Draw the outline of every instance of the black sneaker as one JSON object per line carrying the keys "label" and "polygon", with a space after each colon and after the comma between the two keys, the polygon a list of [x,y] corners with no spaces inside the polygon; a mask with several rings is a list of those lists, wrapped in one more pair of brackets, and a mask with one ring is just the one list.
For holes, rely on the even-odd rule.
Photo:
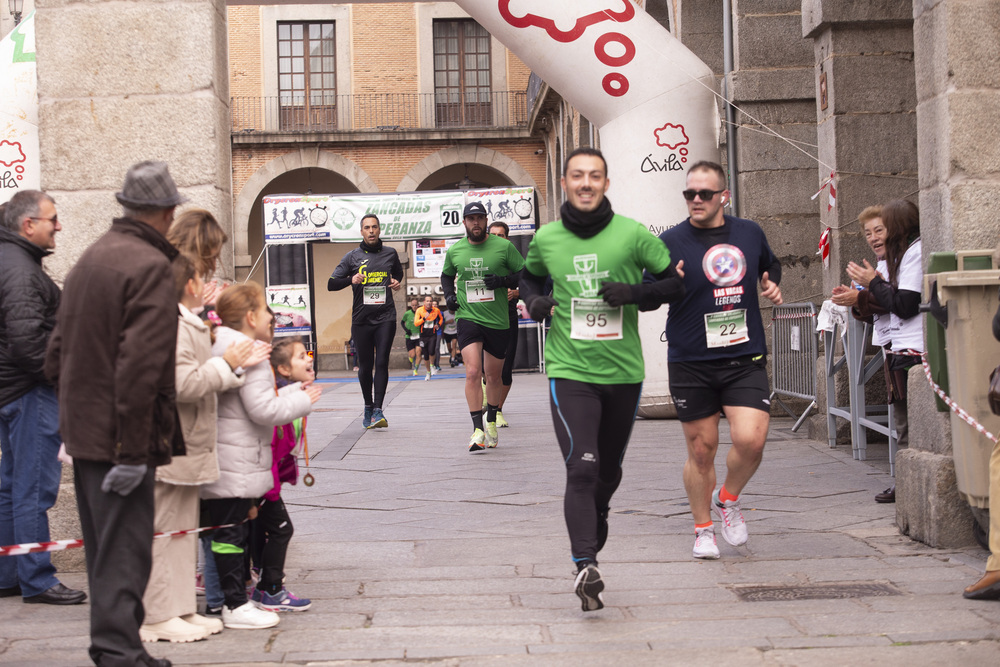
{"label": "black sneaker", "polygon": [[205,614],[207,616],[212,616],[221,617],[223,606],[217,607],[206,607]]}
{"label": "black sneaker", "polygon": [[601,573],[593,562],[589,562],[579,569],[575,582],[575,593],[580,598],[583,611],[594,611],[604,608],[601,593],[604,589],[604,584],[601,577]]}

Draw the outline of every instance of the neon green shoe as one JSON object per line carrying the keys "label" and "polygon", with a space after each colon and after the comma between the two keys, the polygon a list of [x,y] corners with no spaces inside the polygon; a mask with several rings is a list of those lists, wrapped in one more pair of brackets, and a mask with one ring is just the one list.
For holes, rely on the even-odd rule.
{"label": "neon green shoe", "polygon": [[495,448],[498,443],[498,439],[497,426],[495,422],[487,422],[485,432],[485,446],[488,448]]}
{"label": "neon green shoe", "polygon": [[501,411],[497,411],[496,418],[496,424],[497,428],[504,428],[509,427],[509,423],[504,418]]}
{"label": "neon green shoe", "polygon": [[485,451],[485,445],[484,445],[486,437],[482,429],[476,428],[470,439],[469,446],[469,453],[481,453]]}

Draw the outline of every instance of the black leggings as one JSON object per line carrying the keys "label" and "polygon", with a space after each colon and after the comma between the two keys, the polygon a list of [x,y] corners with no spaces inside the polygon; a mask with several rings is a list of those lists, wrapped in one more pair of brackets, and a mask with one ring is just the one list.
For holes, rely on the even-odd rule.
{"label": "black leggings", "polygon": [[519,330],[517,316],[511,318],[510,322],[507,346],[502,371],[501,378],[503,386],[511,386],[514,364],[517,349]]}
{"label": "black leggings", "polygon": [[231,610],[243,605],[247,602],[245,578],[245,556],[248,546],[248,526],[243,522],[254,503],[253,499],[237,498],[207,499],[202,501],[202,507],[211,525],[221,525],[236,524],[226,528],[217,529],[212,535],[211,542],[212,553],[218,571],[220,586],[225,599],[225,605]]}
{"label": "black leggings", "polygon": [[[396,323],[395,319],[377,324],[352,324],[352,335],[357,349],[358,377],[366,407],[382,408],[389,377],[388,367],[392,342],[396,331]],[[372,395],[373,371],[374,369],[374,399]]]}
{"label": "black leggings", "polygon": [[292,522],[283,502],[280,498],[274,501],[263,500],[259,506],[257,519],[250,523],[250,547],[254,563],[261,571],[260,581],[258,587],[272,594],[280,590],[284,579],[284,567],[289,543],[294,533]]}
{"label": "black leggings", "polygon": [[550,384],[550,404],[557,439],[563,454],[567,472],[564,511],[574,561],[588,559],[596,561],[598,542],[598,515],[608,510],[611,499],[621,480],[621,465],[632,429],[641,391],[641,384],[600,385],[564,379],[551,379]]}

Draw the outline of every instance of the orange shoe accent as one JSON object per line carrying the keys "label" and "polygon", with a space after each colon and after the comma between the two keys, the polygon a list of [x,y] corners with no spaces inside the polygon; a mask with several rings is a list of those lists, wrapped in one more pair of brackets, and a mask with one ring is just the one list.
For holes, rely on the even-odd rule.
{"label": "orange shoe accent", "polygon": [[714,522],[710,521],[709,522],[702,524],[695,524],[695,529],[696,533],[699,530],[713,527],[713,523]]}
{"label": "orange shoe accent", "polygon": [[719,495],[719,499],[723,502],[730,501],[734,501],[738,500],[738,496],[733,495],[728,492],[724,485],[720,489]]}

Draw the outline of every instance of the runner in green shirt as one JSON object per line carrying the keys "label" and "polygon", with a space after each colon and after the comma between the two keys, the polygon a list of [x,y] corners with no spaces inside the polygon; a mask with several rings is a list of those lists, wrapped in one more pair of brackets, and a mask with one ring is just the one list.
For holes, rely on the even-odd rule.
{"label": "runner in green shirt", "polygon": [[[471,202],[464,208],[463,215],[467,236],[450,247],[446,253],[441,279],[448,309],[456,314],[458,345],[463,359],[466,376],[465,393],[474,428],[469,445],[470,453],[479,453],[498,444],[496,414],[501,392],[501,376],[509,332],[507,289],[518,287],[518,275],[525,262],[517,249],[508,240],[487,234],[487,211],[480,202]],[[485,427],[483,421],[481,376],[485,370],[487,411]]]}
{"label": "runner in green shirt", "polygon": [[[644,366],[637,324],[639,306],[651,309],[684,296],[682,262],[673,267],[667,247],[639,222],[615,214],[605,194],[608,187],[607,165],[600,151],[581,147],[568,155],[561,184],[568,198],[561,208],[561,219],[540,228],[530,245],[519,289],[533,319],[542,322],[552,313],[552,327],[546,342],[545,367],[550,379],[550,405],[557,438],[564,457],[567,475],[564,509],[573,558],[578,570],[574,585],[585,612],[602,608],[601,591],[605,588],[595,558],[607,539],[609,503],[622,478],[621,464],[639,402]],[[657,282],[642,284],[643,269],[656,276]],[[543,294],[547,276],[553,278],[552,296]]]}

